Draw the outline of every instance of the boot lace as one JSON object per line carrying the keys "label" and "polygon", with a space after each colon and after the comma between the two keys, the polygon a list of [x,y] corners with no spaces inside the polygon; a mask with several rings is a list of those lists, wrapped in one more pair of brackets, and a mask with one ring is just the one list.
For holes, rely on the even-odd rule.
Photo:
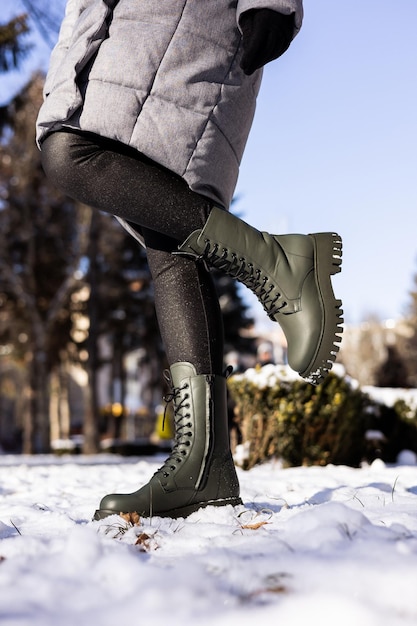
{"label": "boot lace", "polygon": [[169,403],[173,404],[175,428],[175,440],[173,448],[170,455],[161,468],[155,473],[161,473],[166,479],[171,473],[176,470],[178,465],[183,462],[188,453],[193,435],[190,408],[189,400],[190,396],[188,392],[189,384],[185,383],[182,387],[172,387],[171,392],[164,396],[165,406],[162,429],[164,428],[167,408]]}
{"label": "boot lace", "polygon": [[226,248],[222,248],[216,243],[212,244],[211,240],[205,239],[205,248],[200,256],[211,265],[239,281],[253,291],[262,305],[269,317],[273,319],[276,314],[282,311],[287,305],[278,289],[262,271],[242,257],[239,258],[233,251],[230,251]]}

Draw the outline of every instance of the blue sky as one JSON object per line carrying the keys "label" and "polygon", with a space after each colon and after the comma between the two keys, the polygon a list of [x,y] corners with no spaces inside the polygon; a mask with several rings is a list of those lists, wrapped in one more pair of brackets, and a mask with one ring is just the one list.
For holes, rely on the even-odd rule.
{"label": "blue sky", "polygon": [[[417,0],[404,0],[397,11],[389,0],[304,0],[305,18],[302,30],[284,57],[266,67],[254,123],[243,160],[236,193],[240,197],[235,209],[248,221],[258,228],[276,233],[338,231],[344,239],[343,272],[334,278],[335,294],[344,300],[345,321],[355,324],[373,314],[383,319],[401,317],[410,302],[409,292],[414,286],[414,276],[417,272],[417,48],[415,32],[417,21]],[[1,78],[0,105],[26,80],[29,71],[46,64],[49,53],[47,46],[40,45],[20,74]],[[18,11],[19,0],[2,0],[0,22]],[[262,312],[255,301],[249,298],[256,316]]]}

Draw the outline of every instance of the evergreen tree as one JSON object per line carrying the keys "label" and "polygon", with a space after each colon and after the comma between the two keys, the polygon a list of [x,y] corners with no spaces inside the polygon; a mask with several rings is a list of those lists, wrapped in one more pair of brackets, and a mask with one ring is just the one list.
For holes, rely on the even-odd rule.
{"label": "evergreen tree", "polygon": [[6,72],[12,69],[18,68],[20,63],[30,49],[30,45],[25,42],[25,36],[29,32],[27,15],[19,15],[8,22],[4,24],[0,24],[0,72]]}

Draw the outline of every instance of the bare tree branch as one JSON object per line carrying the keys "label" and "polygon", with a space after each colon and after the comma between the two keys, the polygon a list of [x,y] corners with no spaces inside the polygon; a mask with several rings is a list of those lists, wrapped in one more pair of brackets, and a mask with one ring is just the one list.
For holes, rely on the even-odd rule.
{"label": "bare tree branch", "polygon": [[62,19],[62,11],[56,8],[56,4],[49,2],[45,3],[40,0],[21,0],[22,3],[30,17],[33,21],[41,36],[49,46],[53,46],[55,43],[57,35]]}

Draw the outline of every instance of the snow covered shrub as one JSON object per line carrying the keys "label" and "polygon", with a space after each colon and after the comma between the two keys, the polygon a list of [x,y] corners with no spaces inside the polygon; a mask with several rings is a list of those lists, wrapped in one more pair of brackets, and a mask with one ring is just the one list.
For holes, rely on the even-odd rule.
{"label": "snow covered shrub", "polygon": [[314,387],[291,373],[287,367],[267,365],[229,378],[229,389],[235,404],[235,420],[241,436],[240,446],[246,453],[239,463],[245,470],[270,458],[280,458],[286,466],[338,464],[357,466],[366,455],[366,433],[372,426],[372,400],[347,380],[331,373],[321,385]]}

